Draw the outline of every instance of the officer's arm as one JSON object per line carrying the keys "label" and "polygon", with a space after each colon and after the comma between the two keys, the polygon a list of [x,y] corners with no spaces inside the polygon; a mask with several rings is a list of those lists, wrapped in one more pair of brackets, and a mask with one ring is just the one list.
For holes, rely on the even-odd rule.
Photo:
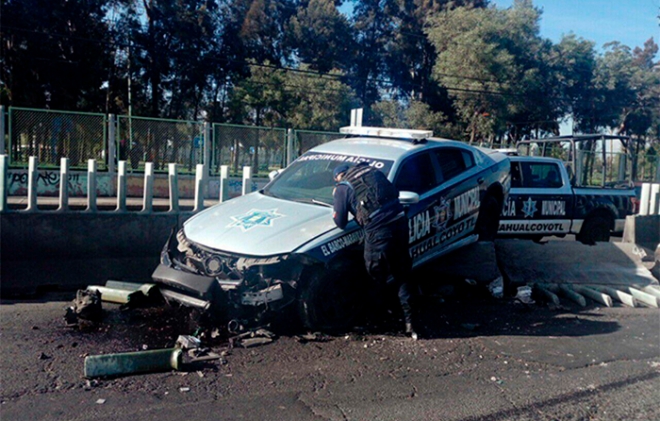
{"label": "officer's arm", "polygon": [[333,203],[333,207],[334,211],[333,215],[333,219],[337,227],[344,230],[348,222],[348,216],[350,209],[349,194],[349,188],[345,185],[340,184],[334,189]]}

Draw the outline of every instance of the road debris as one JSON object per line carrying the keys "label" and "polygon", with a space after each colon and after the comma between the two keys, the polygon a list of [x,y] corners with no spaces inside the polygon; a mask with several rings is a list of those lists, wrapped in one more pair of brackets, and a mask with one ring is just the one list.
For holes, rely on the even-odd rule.
{"label": "road debris", "polygon": [[175,346],[176,346],[184,350],[195,349],[201,347],[201,340],[194,336],[188,335],[180,335],[177,339]]}
{"label": "road debris", "polygon": [[73,300],[72,305],[65,309],[66,312],[64,317],[67,325],[71,327],[77,326],[80,319],[92,322],[97,322],[101,320],[103,315],[101,300],[101,295],[98,291],[78,290],[76,293],[76,298]]}
{"label": "road debris", "polygon": [[331,337],[320,332],[309,332],[305,334],[295,336],[296,341],[301,343],[314,342],[327,342],[333,339]]}
{"label": "road debris", "polygon": [[495,298],[499,299],[503,297],[504,293],[504,281],[502,276],[499,276],[496,278],[488,284],[488,289],[492,296]]}
{"label": "road debris", "polygon": [[535,304],[535,302],[532,298],[532,288],[529,286],[521,286],[517,288],[517,292],[515,297],[516,299],[524,304]]}
{"label": "road debris", "polygon": [[151,372],[173,370],[179,370],[182,363],[182,350],[178,348],[164,349],[122,353],[88,356],[84,359],[84,377],[89,378]]}
{"label": "road debris", "polygon": [[106,402],[106,399],[100,398],[101,399],[97,399],[96,404],[102,405],[103,404]]}
{"label": "road debris", "polygon": [[245,348],[263,345],[273,342],[276,338],[276,335],[272,332],[264,328],[258,328],[239,334],[233,337],[229,338],[230,347],[240,346]]}
{"label": "road debris", "polygon": [[105,286],[89,285],[86,290],[93,291],[98,291],[101,295],[102,301],[132,306],[144,304],[149,300],[153,300],[156,296],[155,292],[158,290],[156,284],[146,284],[108,280]]}

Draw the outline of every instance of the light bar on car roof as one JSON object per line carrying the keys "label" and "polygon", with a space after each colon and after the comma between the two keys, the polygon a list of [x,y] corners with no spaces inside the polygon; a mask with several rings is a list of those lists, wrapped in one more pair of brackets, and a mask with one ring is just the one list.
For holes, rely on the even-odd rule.
{"label": "light bar on car roof", "polygon": [[381,137],[417,140],[426,139],[433,136],[433,132],[426,130],[415,130],[401,129],[360,126],[348,126],[340,128],[340,133],[345,134]]}

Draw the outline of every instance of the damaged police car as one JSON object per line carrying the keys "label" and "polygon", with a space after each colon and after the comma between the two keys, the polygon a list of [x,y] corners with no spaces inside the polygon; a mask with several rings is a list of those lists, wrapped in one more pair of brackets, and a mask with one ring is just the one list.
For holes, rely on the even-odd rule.
{"label": "damaged police car", "polygon": [[307,152],[278,174],[261,190],[211,207],[190,218],[178,232],[173,232],[161,255],[161,261],[153,276],[166,300],[199,309],[215,323],[243,324],[263,321],[264,317],[286,308],[294,310],[308,329],[323,330],[349,327],[365,307],[366,289],[369,283],[362,256],[363,231],[353,220],[344,231],[336,227],[332,219],[333,169],[343,163],[367,162],[387,175],[399,190],[409,221],[409,248],[415,266],[478,240],[492,240],[497,232],[501,210],[510,188],[510,163],[505,155],[491,150],[476,148],[457,141],[431,138],[433,132],[365,127],[346,127],[341,130],[347,137],[321,145]]}

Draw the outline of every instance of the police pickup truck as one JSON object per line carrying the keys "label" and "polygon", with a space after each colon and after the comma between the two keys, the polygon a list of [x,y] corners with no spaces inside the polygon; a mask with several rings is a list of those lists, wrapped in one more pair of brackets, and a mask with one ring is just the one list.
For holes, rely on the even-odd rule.
{"label": "police pickup truck", "polygon": [[515,237],[539,240],[544,236],[564,236],[568,234],[575,234],[577,240],[585,244],[593,245],[597,241],[609,241],[611,234],[622,234],[626,216],[634,213],[636,201],[634,190],[626,186],[620,188],[594,187],[579,187],[573,185],[568,169],[561,160],[547,157],[514,156],[509,156],[511,163],[511,185],[510,194],[504,205],[501,216],[498,235],[505,237]]}

